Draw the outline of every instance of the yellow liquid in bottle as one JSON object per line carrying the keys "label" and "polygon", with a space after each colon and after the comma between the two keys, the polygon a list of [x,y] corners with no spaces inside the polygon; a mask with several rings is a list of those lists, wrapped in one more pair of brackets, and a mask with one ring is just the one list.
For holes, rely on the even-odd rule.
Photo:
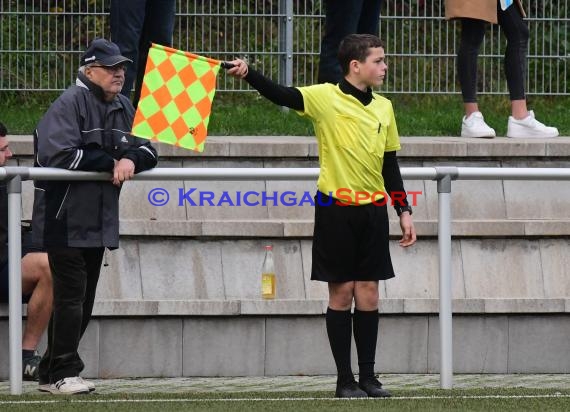
{"label": "yellow liquid in bottle", "polygon": [[271,299],[275,298],[276,288],[276,279],[274,273],[262,273],[262,297],[265,299]]}

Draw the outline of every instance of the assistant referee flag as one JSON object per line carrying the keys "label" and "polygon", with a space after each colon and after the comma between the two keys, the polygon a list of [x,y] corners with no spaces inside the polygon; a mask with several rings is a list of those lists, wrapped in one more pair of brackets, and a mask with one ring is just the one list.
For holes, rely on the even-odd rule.
{"label": "assistant referee flag", "polygon": [[212,104],[215,94],[216,78],[221,66],[221,61],[197,55],[157,44],[152,44],[149,52],[139,101],[132,128],[132,135],[201,152],[203,151]]}

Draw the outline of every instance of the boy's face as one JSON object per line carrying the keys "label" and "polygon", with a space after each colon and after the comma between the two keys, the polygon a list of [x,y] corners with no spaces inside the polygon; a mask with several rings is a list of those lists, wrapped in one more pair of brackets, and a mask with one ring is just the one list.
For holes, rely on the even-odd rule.
{"label": "boy's face", "polygon": [[385,62],[385,57],[384,50],[381,46],[377,48],[370,48],[370,52],[364,62],[358,62],[360,80],[364,83],[371,87],[379,86],[383,84],[388,66]]}

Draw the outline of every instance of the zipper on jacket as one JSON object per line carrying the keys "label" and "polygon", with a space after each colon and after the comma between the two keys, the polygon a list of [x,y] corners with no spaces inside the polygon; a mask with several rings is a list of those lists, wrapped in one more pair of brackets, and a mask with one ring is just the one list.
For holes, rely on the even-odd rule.
{"label": "zipper on jacket", "polygon": [[58,219],[60,218],[60,214],[61,212],[66,199],[69,191],[70,189],[70,184],[68,184],[66,191],[59,208],[56,214],[55,218]]}

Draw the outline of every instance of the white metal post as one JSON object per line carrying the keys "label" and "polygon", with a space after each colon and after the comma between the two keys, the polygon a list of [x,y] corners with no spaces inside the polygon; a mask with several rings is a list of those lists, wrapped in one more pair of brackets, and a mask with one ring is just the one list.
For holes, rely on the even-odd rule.
{"label": "white metal post", "polygon": [[451,389],[453,385],[453,369],[452,362],[453,356],[452,333],[452,292],[451,269],[451,174],[446,174],[438,180],[438,197],[439,203],[438,224],[439,273],[439,317],[440,339],[440,385],[442,389]]}
{"label": "white metal post", "polygon": [[9,249],[8,253],[9,263],[9,346],[10,368],[10,393],[14,395],[18,395],[22,393],[22,297],[21,272],[21,177],[17,175],[8,181],[8,239]]}
{"label": "white metal post", "polygon": [[286,86],[292,86],[293,78],[293,23],[294,13],[293,0],[281,0],[279,3],[279,12],[282,16],[279,27],[280,28],[279,39],[280,54],[281,54],[279,62],[279,83]]}

